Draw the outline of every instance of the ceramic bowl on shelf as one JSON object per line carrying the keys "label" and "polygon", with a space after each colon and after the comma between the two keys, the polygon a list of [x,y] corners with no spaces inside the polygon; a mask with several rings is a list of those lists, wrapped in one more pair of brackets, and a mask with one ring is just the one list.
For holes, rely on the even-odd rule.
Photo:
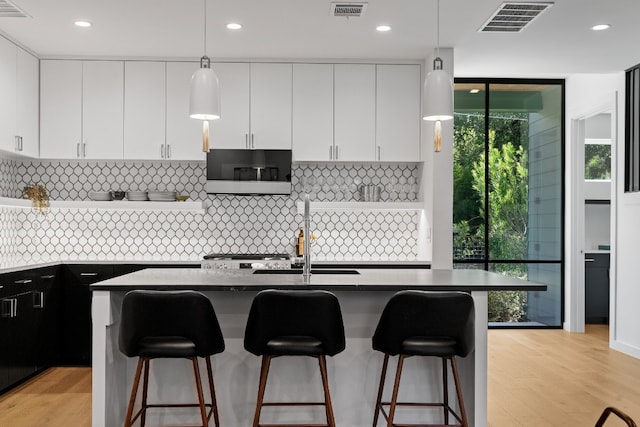
{"label": "ceramic bowl on shelf", "polygon": [[113,191],[111,192],[113,200],[121,200],[125,198],[126,192],[124,191]]}
{"label": "ceramic bowl on shelf", "polygon": [[89,198],[94,201],[110,201],[112,200],[112,196],[111,192],[107,191],[105,192],[89,192]]}

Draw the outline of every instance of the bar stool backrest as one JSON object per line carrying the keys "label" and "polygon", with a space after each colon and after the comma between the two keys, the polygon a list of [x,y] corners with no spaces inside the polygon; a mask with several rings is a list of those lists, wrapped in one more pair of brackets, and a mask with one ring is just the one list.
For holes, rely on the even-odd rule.
{"label": "bar stool backrest", "polygon": [[387,303],[381,316],[372,340],[374,349],[391,355],[399,355],[403,340],[412,337],[450,337],[456,341],[456,356],[466,357],[474,348],[474,322],[475,316],[473,299],[469,294],[461,292],[436,292],[408,290],[396,293]]}
{"label": "bar stool backrest", "polygon": [[223,352],[225,347],[224,341],[217,317],[210,301],[204,294],[196,291],[169,291],[136,290],[128,292],[125,296],[122,304],[121,319],[119,331],[119,346],[122,353],[129,357],[139,356],[139,342],[145,338],[180,337],[191,340],[195,345],[197,356],[204,357]]}
{"label": "bar stool backrest", "polygon": [[304,336],[313,337],[321,341],[326,355],[333,356],[339,353],[345,349],[345,338],[343,320],[338,300],[334,294],[326,291],[318,290],[267,290],[259,292],[254,299],[250,310],[245,332],[244,343],[245,349],[256,356],[265,354],[268,342],[276,337],[293,336]]}

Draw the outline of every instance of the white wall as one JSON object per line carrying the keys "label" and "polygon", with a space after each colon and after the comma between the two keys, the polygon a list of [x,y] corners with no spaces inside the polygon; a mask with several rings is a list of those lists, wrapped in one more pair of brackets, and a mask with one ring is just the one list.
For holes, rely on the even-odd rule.
{"label": "white wall", "polygon": [[[640,194],[624,194],[624,164],[625,110],[624,106],[625,82],[624,73],[607,75],[575,75],[568,78],[566,88],[568,133],[567,142],[572,141],[570,133],[571,118],[584,116],[600,107],[607,100],[615,106],[616,110],[612,112],[616,122],[612,136],[612,161],[616,166],[612,172],[612,180],[614,184],[611,201],[611,264],[610,281],[611,285],[610,306],[610,346],[640,359],[640,335],[637,330],[640,323],[640,311],[637,306],[640,301],[640,285],[638,278],[640,271],[638,260],[638,247],[640,240]],[[566,288],[565,299],[567,312],[565,318],[570,320],[572,314],[570,310],[575,308],[575,288],[570,280],[571,267],[567,264],[566,273]],[[571,146],[567,143],[567,189],[571,188],[572,172],[576,165],[570,162]],[[572,198],[568,195],[566,217],[568,222],[576,209],[570,205]],[[567,235],[567,261],[574,248],[570,247],[571,236]],[[567,225],[567,233],[571,229]]]}

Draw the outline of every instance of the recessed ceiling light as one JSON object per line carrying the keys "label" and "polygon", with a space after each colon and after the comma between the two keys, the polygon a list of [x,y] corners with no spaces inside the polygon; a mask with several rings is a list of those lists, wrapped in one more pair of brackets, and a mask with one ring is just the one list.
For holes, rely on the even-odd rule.
{"label": "recessed ceiling light", "polygon": [[471,89],[470,92],[472,94],[476,94],[480,92],[480,89]]}
{"label": "recessed ceiling light", "polygon": [[77,27],[87,28],[92,26],[92,23],[88,21],[80,20],[74,22],[74,25],[79,26]]}
{"label": "recessed ceiling light", "polygon": [[387,25],[381,25],[376,27],[376,30],[380,32],[386,32],[391,30],[391,27]]}
{"label": "recessed ceiling light", "polygon": [[230,23],[226,25],[226,28],[232,30],[238,30],[242,28],[242,25],[237,23]]}
{"label": "recessed ceiling light", "polygon": [[612,26],[609,24],[599,24],[592,27],[590,28],[595,31],[600,31],[605,30],[610,28]]}

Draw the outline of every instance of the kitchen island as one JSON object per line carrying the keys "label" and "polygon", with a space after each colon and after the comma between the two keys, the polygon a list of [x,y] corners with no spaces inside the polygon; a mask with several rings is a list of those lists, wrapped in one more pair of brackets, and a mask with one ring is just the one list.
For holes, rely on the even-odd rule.
{"label": "kitchen island", "polygon": [[[189,289],[202,291],[210,298],[219,319],[226,345],[225,352],[213,357],[214,377],[222,425],[243,427],[251,424],[257,391],[260,360],[243,349],[244,328],[252,299],[262,289],[325,289],[335,293],[340,302],[344,320],[347,343],[345,351],[328,360],[329,378],[337,425],[344,427],[363,427],[371,424],[383,355],[371,349],[371,338],[383,307],[394,292],[405,289],[470,292],[474,299],[476,314],[475,351],[459,362],[470,426],[487,427],[487,290],[514,290],[543,291],[547,286],[477,270],[416,270],[394,269],[358,270],[356,274],[313,274],[308,284],[304,282],[301,274],[256,274],[251,270],[206,270],[186,269],[147,269],[92,285],[93,349],[92,422],[94,427],[114,427],[122,425],[136,361],[123,356],[118,350],[118,331],[122,299],[128,290],[139,289],[174,290]],[[314,358],[281,358],[274,359],[265,400],[320,399],[322,389]],[[149,394],[150,401],[195,402],[192,373],[188,364],[180,360],[158,360],[152,366]],[[400,394],[401,399],[418,401],[441,396],[439,360],[432,358],[412,358],[406,364]],[[321,410],[309,413],[295,407],[264,412],[262,422],[318,421],[323,416]],[[197,414],[156,409],[150,411],[148,418],[151,424],[197,423]],[[400,419],[415,420],[415,410],[409,408],[399,413]],[[441,416],[435,411],[423,412],[419,414]],[[388,382],[394,376],[388,372]]]}

